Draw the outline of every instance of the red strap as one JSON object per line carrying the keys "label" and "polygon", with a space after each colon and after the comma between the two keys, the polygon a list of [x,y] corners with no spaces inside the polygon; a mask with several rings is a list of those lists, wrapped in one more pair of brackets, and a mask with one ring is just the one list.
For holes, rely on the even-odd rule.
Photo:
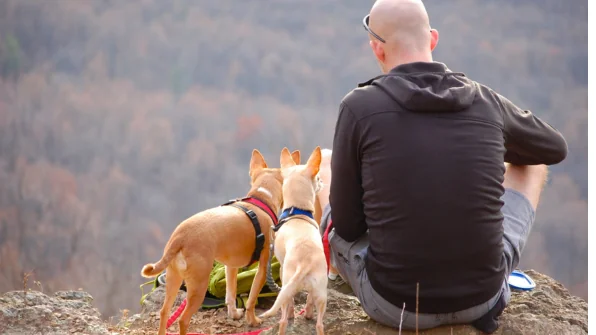
{"label": "red strap", "polygon": [[324,252],[327,264],[328,271],[329,273],[330,263],[330,253],[329,238],[328,236],[332,226],[332,221],[331,218],[328,225],[326,228],[323,236],[323,240]]}
{"label": "red strap", "polygon": [[185,298],[178,308],[170,317],[167,322],[166,329],[170,327],[177,319],[180,315],[184,309],[187,303],[187,301]]}
{"label": "red strap", "polygon": [[[234,334],[224,334],[227,335],[257,335],[266,330],[270,329],[272,327],[268,327],[268,328],[261,329],[253,331],[246,332]],[[195,333],[187,333],[187,335],[209,335],[211,334]],[[178,335],[178,333],[171,333],[167,332],[166,335]]]}
{"label": "red strap", "polygon": [[276,225],[278,224],[278,220],[277,216],[269,206],[262,201],[253,197],[248,197],[250,198],[243,199],[242,201],[253,204],[254,205],[258,207],[267,213],[271,218],[275,226]]}

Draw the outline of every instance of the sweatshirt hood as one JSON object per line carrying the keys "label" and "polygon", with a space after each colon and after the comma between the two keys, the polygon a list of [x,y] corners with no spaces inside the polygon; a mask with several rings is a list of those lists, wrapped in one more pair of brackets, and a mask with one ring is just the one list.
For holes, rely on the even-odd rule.
{"label": "sweatshirt hood", "polygon": [[386,74],[374,78],[357,86],[361,87],[371,85],[379,87],[401,106],[412,112],[457,112],[469,108],[473,103],[477,89],[475,84],[462,73],[451,72],[442,62],[416,62],[399,65]]}

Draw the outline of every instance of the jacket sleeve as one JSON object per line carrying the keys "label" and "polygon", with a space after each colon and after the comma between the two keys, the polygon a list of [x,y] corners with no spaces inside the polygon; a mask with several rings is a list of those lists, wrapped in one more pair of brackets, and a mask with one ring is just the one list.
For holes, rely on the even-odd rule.
{"label": "jacket sleeve", "polygon": [[560,132],[536,116],[530,111],[521,109],[506,98],[500,95],[495,93],[501,106],[504,122],[505,148],[506,148],[505,161],[515,165],[536,165],[540,164],[551,165],[556,164],[562,161],[566,158],[568,149],[566,141]]}
{"label": "jacket sleeve", "polygon": [[332,173],[330,192],[330,203],[332,211],[333,226],[337,235],[348,242],[355,241],[365,233],[367,229],[363,208],[362,198],[363,194],[361,179],[360,151],[359,144],[360,135],[357,122],[353,114],[343,102],[340,109],[335,131],[333,143],[331,167]]}

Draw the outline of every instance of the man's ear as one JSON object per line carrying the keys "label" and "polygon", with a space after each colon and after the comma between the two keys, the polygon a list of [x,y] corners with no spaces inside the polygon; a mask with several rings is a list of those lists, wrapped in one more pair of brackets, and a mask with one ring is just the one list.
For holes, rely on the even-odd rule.
{"label": "man's ear", "polygon": [[280,161],[280,165],[282,170],[283,169],[289,168],[296,165],[296,164],[291,155],[290,152],[287,147],[284,147],[281,152]]}
{"label": "man's ear", "polygon": [[257,149],[253,149],[249,170],[249,174],[251,178],[252,179],[255,175],[259,171],[268,167],[263,156],[262,155]]}
{"label": "man's ear", "polygon": [[374,40],[370,40],[369,43],[373,52],[375,56],[378,60],[379,62],[384,64],[386,59],[386,56],[381,42]]}
{"label": "man's ear", "polygon": [[300,161],[301,157],[300,156],[300,152],[299,150],[295,150],[295,151],[291,153],[291,156],[294,161],[297,165],[300,165]]}
{"label": "man's ear", "polygon": [[306,164],[307,168],[307,169],[310,173],[312,178],[314,178],[318,173],[320,169],[321,157],[321,150],[319,146],[317,146],[309,158]]}
{"label": "man's ear", "polygon": [[438,30],[434,29],[431,29],[430,34],[431,34],[430,45],[430,50],[433,51],[438,43],[439,39],[439,34]]}

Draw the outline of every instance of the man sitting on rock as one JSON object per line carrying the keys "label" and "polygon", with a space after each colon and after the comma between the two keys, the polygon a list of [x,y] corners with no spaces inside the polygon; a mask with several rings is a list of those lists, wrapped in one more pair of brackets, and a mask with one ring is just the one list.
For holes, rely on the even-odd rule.
{"label": "man sitting on rock", "polygon": [[398,328],[403,306],[403,329],[412,329],[416,326],[417,290],[418,285],[418,325],[421,330],[448,324],[470,323],[480,330],[491,332],[498,328],[497,317],[511,298],[506,278],[516,268],[532,227],[539,198],[547,177],[547,166],[561,162],[567,156],[567,144],[559,132],[530,112],[519,108],[503,96],[432,59],[431,53],[438,41],[438,32],[430,27],[428,16],[421,0],[377,0],[364,22],[372,50],[384,74],[359,85],[342,99],[334,137],[330,201],[333,228],[329,235],[332,261],[354,292],[368,315],[377,322]]}

